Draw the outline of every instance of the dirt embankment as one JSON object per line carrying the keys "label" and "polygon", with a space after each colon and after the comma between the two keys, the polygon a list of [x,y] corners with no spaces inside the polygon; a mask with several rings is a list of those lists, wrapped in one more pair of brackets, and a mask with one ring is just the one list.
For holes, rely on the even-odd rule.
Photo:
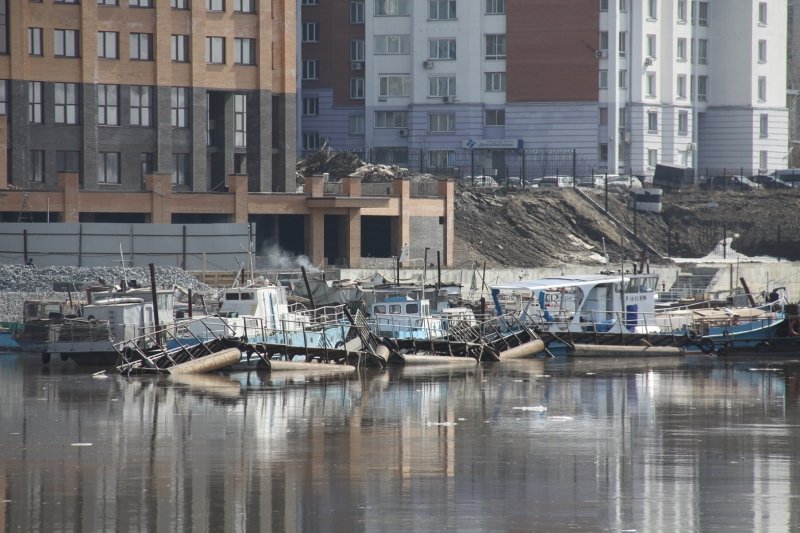
{"label": "dirt embankment", "polygon": [[[663,256],[682,257],[704,257],[724,238],[732,238],[732,249],[749,256],[769,255],[789,260],[800,260],[800,190],[716,191],[696,190],[664,193],[662,214],[635,212],[630,195],[624,192],[609,192],[607,202],[610,217],[605,214],[606,196],[602,191],[586,191],[599,204],[600,210],[571,189],[520,189],[475,190],[458,189],[456,200],[456,262],[460,265],[485,262],[488,267],[542,267],[563,264],[598,264],[598,258],[607,254],[611,262],[619,261],[623,252],[628,260],[636,258],[646,242]],[[647,255],[653,263],[670,261],[651,253]]]}

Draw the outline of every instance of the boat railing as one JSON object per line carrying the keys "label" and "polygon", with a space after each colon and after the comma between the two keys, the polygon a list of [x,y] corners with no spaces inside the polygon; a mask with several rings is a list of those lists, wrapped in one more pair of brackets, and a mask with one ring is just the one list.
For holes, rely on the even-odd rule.
{"label": "boat railing", "polygon": [[445,336],[446,333],[443,322],[440,318],[434,317],[391,315],[381,315],[368,321],[371,331],[378,336],[400,338],[437,338]]}

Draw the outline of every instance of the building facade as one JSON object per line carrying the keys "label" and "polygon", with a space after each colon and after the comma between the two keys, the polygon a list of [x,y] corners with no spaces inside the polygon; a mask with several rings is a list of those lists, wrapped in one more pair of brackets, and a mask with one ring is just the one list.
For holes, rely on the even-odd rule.
{"label": "building facade", "polygon": [[302,113],[299,147],[310,151],[326,140],[332,147],[369,153],[377,161],[404,163],[416,152],[424,152],[429,167],[451,166],[459,149],[482,148],[480,169],[501,169],[510,152],[523,149],[549,151],[575,150],[580,159],[599,171],[651,174],[658,162],[694,167],[699,174],[733,168],[749,172],[786,167],[789,133],[786,93],[787,1],[725,0],[694,1],[690,0],[332,0],[323,4],[307,0],[301,5],[302,99],[310,113]]}

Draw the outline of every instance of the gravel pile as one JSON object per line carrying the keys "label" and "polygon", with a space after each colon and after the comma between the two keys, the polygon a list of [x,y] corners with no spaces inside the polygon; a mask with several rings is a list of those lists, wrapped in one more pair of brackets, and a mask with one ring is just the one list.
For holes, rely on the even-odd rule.
{"label": "gravel pile", "polygon": [[[53,283],[72,282],[99,285],[103,284],[118,285],[126,277],[128,281],[135,280],[140,287],[150,287],[149,267],[126,268],[124,272],[120,267],[83,267],[57,266],[42,268],[20,265],[0,265],[0,321],[21,321],[22,307],[25,300],[52,298],[57,299],[65,298],[65,293],[53,291]],[[164,266],[156,266],[156,279],[159,287],[169,288],[178,286],[198,292],[209,293],[214,289],[202,283],[178,267]]]}

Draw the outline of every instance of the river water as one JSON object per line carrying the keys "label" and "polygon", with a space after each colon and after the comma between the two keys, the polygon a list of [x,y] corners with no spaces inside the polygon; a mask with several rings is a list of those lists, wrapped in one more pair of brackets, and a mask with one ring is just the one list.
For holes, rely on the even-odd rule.
{"label": "river water", "polygon": [[565,360],[486,364],[467,369],[396,369],[340,375],[270,375],[253,372],[172,379],[168,377],[92,377],[92,370],[58,362],[44,368],[36,357],[0,354],[0,531],[297,531],[328,532],[377,531],[791,531],[800,529],[800,438],[799,361],[762,359],[751,361],[701,357],[640,360]]}

